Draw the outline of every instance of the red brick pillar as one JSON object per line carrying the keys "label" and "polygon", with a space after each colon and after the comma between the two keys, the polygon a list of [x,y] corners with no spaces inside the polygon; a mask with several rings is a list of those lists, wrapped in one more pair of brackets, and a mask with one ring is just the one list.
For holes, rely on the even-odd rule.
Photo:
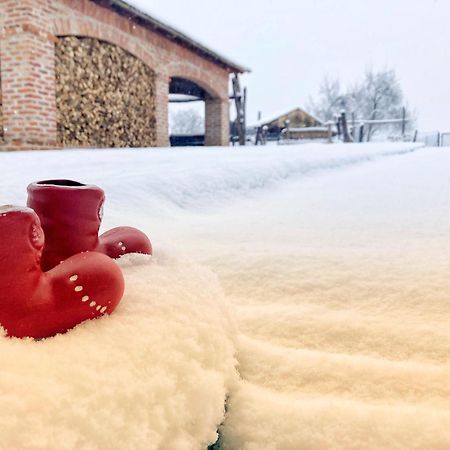
{"label": "red brick pillar", "polygon": [[156,119],[156,146],[161,147],[165,147],[169,146],[168,106],[169,100],[169,77],[164,74],[156,74],[155,87],[155,103],[156,109],[155,113]]}
{"label": "red brick pillar", "polygon": [[51,33],[51,11],[47,0],[0,0],[1,27],[0,44],[1,87],[2,91],[4,138],[3,148],[10,149],[33,148],[49,148],[57,146],[55,87],[55,51],[54,46],[56,39]]}
{"label": "red brick pillar", "polygon": [[229,146],[229,103],[228,99],[214,98],[207,98],[205,101],[205,146]]}

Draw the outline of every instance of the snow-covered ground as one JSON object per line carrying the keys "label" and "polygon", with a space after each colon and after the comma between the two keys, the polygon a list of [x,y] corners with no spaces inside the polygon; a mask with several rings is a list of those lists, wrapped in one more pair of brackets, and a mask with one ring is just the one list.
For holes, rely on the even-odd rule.
{"label": "snow-covered ground", "polygon": [[0,448],[54,449],[203,449],[215,439],[216,428],[224,420],[224,402],[227,397],[227,413],[222,429],[222,447],[235,450],[308,449],[449,448],[450,440],[450,150],[443,148],[417,148],[410,144],[357,144],[237,148],[71,151],[0,154],[0,203],[25,203],[27,182],[49,178],[70,178],[102,186],[106,190],[105,228],[128,223],[149,232],[156,250],[154,258],[129,257],[121,261],[127,284],[126,296],[113,316],[82,325],[65,335],[37,343],[0,338]]}

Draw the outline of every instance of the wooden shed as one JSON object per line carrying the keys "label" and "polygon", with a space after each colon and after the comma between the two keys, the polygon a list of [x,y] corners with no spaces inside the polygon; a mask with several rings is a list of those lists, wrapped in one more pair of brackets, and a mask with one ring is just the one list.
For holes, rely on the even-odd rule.
{"label": "wooden shed", "polygon": [[249,126],[250,130],[253,130],[253,132],[259,128],[265,127],[266,131],[267,139],[272,140],[278,140],[283,130],[287,128],[298,130],[298,129],[314,127],[315,128],[324,126],[323,121],[300,107],[296,107],[273,114],[261,118]]}

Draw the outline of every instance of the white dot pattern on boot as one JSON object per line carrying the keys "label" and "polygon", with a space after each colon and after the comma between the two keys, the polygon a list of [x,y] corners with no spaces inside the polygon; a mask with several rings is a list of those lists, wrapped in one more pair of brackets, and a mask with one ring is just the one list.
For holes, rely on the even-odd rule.
{"label": "white dot pattern on boot", "polygon": [[[107,306],[102,306],[101,304],[97,304],[96,301],[92,301],[89,303],[89,307],[94,308],[102,314],[106,312],[107,308]],[[74,289],[75,292],[80,292],[84,290],[84,287],[81,285],[77,285]],[[85,303],[89,301],[90,299],[89,295],[84,295],[81,299],[82,302]],[[79,276],[75,274],[68,279],[72,282],[74,282],[78,280]]]}

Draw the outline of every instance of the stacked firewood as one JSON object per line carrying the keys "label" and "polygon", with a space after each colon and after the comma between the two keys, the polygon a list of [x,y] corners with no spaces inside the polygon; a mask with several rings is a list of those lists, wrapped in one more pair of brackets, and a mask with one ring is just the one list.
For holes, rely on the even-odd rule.
{"label": "stacked firewood", "polygon": [[59,139],[64,146],[85,147],[145,147],[155,145],[156,135],[155,100],[155,76],[153,71],[140,60],[117,46],[91,38],[61,37],[56,46],[56,98],[58,114],[58,127]]}

